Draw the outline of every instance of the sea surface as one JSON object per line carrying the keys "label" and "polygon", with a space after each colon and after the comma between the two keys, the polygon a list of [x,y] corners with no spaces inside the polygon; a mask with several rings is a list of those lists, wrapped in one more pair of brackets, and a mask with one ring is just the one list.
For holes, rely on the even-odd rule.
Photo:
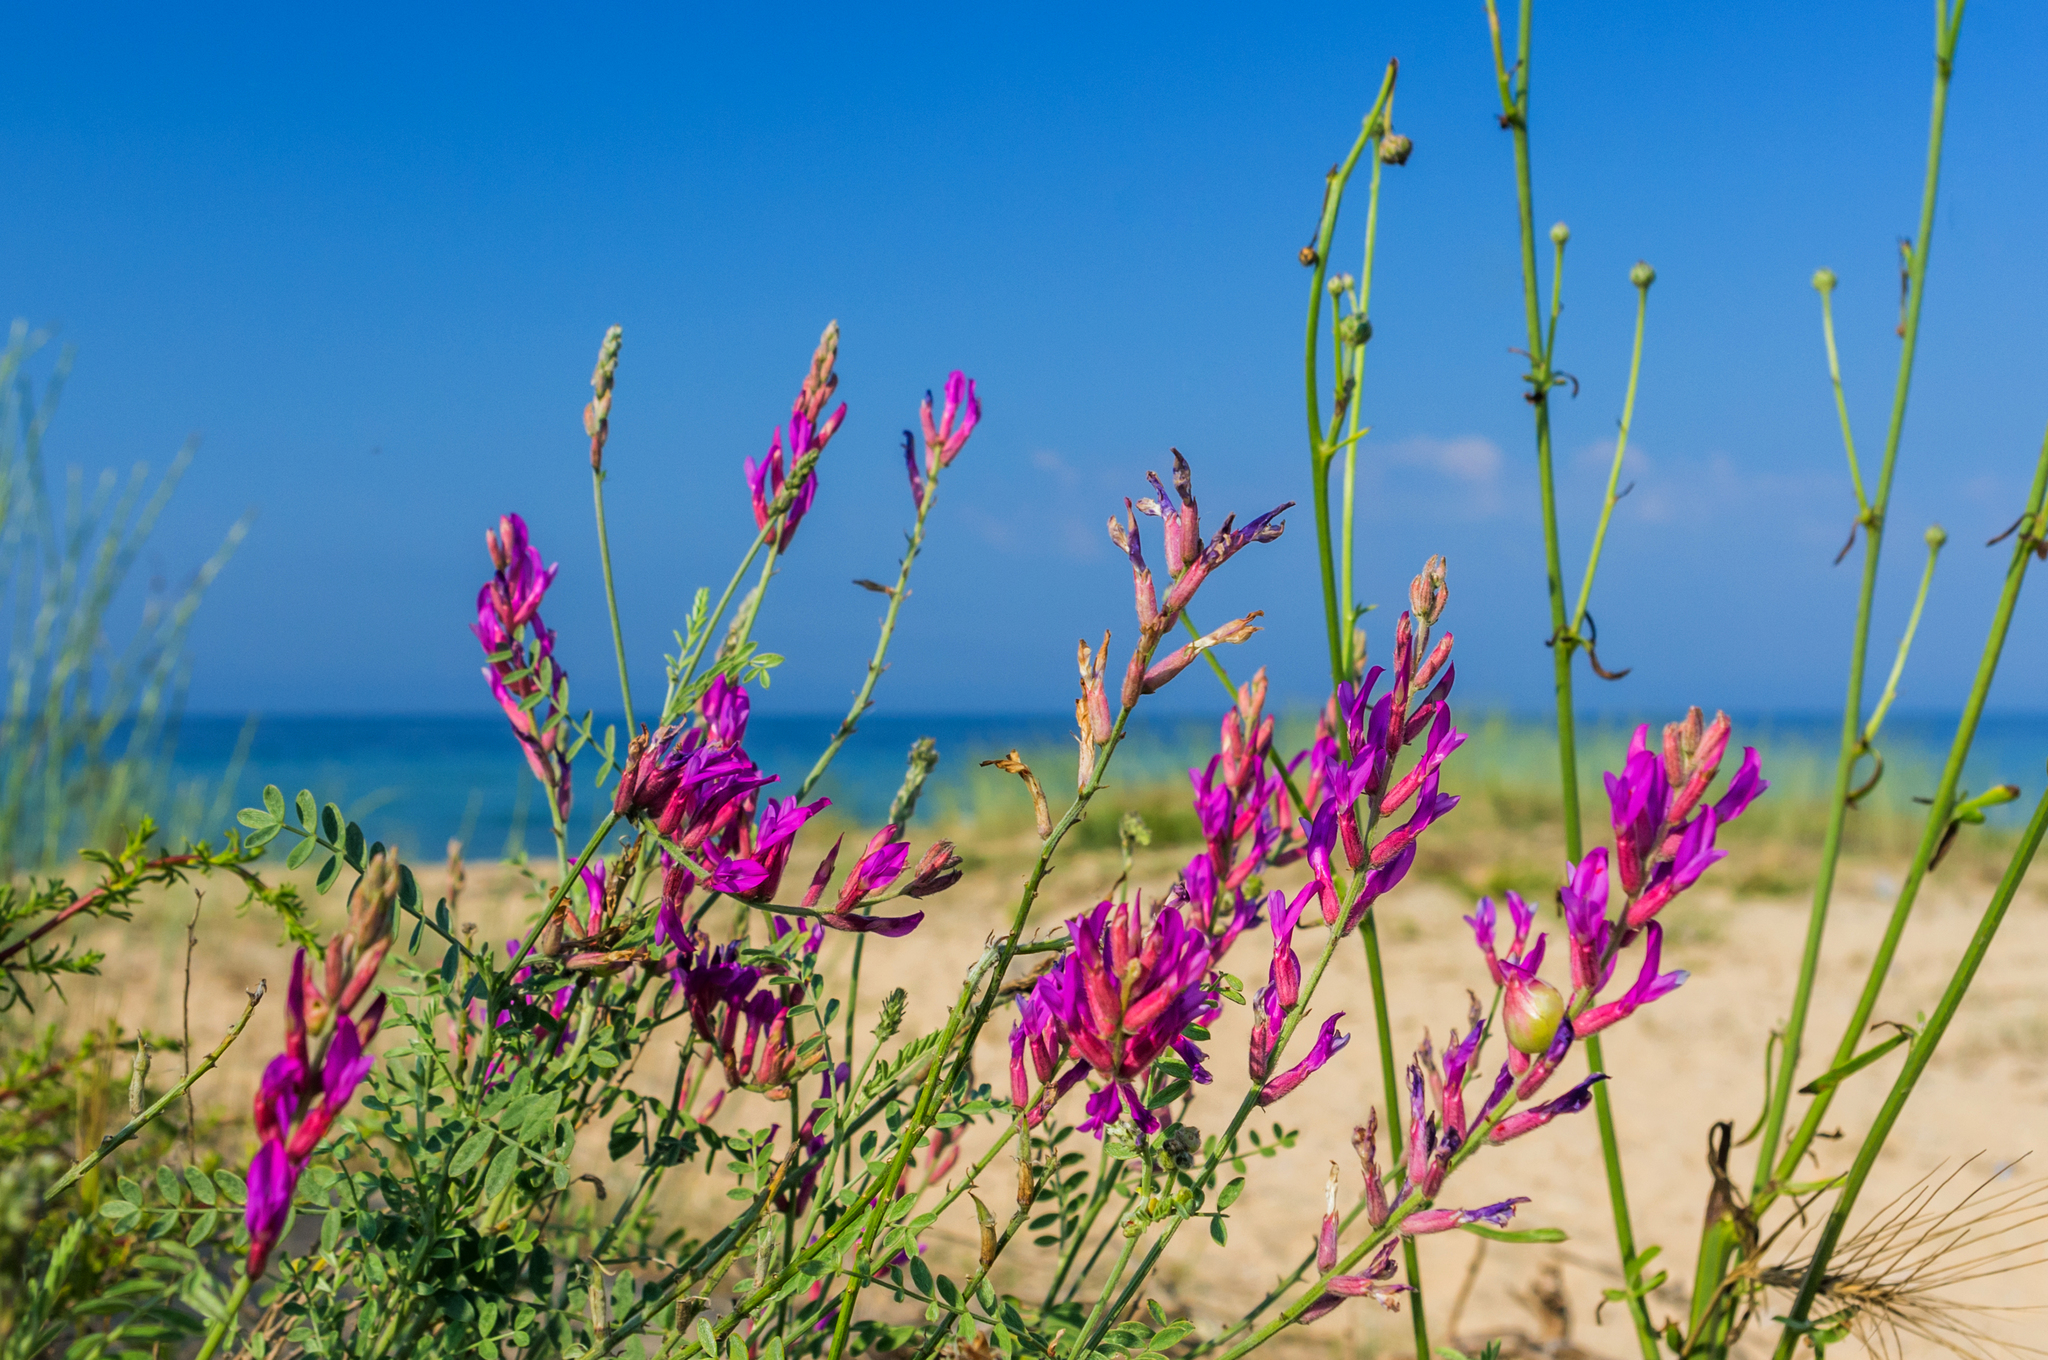
{"label": "sea surface", "polygon": [[[491,715],[187,715],[177,731],[171,782],[177,830],[216,835],[237,809],[259,803],[265,784],[276,784],[290,800],[301,788],[338,805],[373,837],[436,859],[449,839],[460,839],[473,859],[552,849],[544,801],[504,720]],[[1062,714],[876,714],[845,744],[819,788],[841,814],[864,826],[880,822],[901,780],[907,751],[917,737],[932,736],[942,757],[918,816],[969,819],[995,808],[1015,818],[1025,806],[1019,781],[979,763],[1017,749],[1034,765],[1056,803],[1073,775],[1072,721]],[[1447,767],[1446,789],[1492,781],[1546,786],[1555,776],[1547,729],[1536,715],[1460,713],[1457,721],[1472,737]],[[1755,744],[1781,797],[1819,797],[1831,783],[1840,716],[1815,713],[1736,715],[1737,744]],[[1216,751],[1216,719],[1187,715],[1137,721],[1116,759],[1114,784],[1122,789],[1178,782]],[[2031,794],[2042,788],[2048,755],[2048,714],[2011,714],[1985,717],[1962,781],[1972,791],[2011,782]],[[1953,715],[1893,714],[1880,741],[1888,764],[1882,792],[1891,807],[1931,791],[1956,725]],[[826,744],[839,715],[757,712],[745,744],[761,768],[781,773],[780,789],[793,792]],[[1583,772],[1589,783],[1618,760],[1633,724],[1619,716],[1582,718]],[[577,759],[572,838],[579,843],[609,807],[611,789],[592,786],[602,762],[588,752]],[[1312,714],[1295,714],[1281,723],[1282,750],[1298,750],[1312,734]],[[1994,812],[1994,821],[2015,821],[2027,802]]]}

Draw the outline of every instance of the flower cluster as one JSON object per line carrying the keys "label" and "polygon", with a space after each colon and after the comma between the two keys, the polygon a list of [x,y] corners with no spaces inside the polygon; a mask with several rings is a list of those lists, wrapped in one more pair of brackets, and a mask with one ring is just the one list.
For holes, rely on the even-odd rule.
{"label": "flower cluster", "polygon": [[[683,994],[696,1036],[708,1045],[723,1069],[727,1089],[742,1088],[761,1092],[771,1099],[786,1099],[796,1078],[823,1060],[822,1039],[797,1042],[790,1023],[791,1010],[802,1003],[806,987],[798,980],[779,986],[762,984],[773,975],[761,965],[741,962],[742,940],[715,947],[701,934],[681,938],[671,958],[674,987]],[[801,947],[815,952],[817,939],[807,939]]]}
{"label": "flower cluster", "polygon": [[[1397,621],[1392,685],[1376,701],[1373,696],[1385,669],[1373,666],[1356,685],[1347,681],[1338,687],[1332,730],[1320,735],[1312,751],[1314,804],[1306,826],[1306,854],[1325,922],[1347,932],[1358,925],[1375,900],[1401,882],[1413,864],[1420,835],[1457,805],[1458,799],[1439,790],[1441,766],[1467,739],[1451,725],[1449,701],[1456,669],[1449,659],[1454,637],[1447,632],[1427,654],[1430,632],[1446,607],[1448,595],[1443,558],[1435,557],[1410,586],[1411,609]],[[1377,823],[1408,808],[1407,819],[1372,843],[1371,834]],[[1402,751],[1422,738],[1422,749],[1397,779],[1395,773]],[[1340,847],[1345,871],[1336,866]]]}
{"label": "flower cluster", "polygon": [[[1145,1093],[1155,1060],[1171,1048],[1186,1065],[1193,1082],[1210,1082],[1200,1049],[1183,1032],[1188,1026],[1206,1024],[1220,1009],[1210,978],[1213,952],[1207,935],[1186,922],[1177,906],[1165,905],[1148,915],[1142,902],[1105,903],[1065,923],[1074,947],[1019,1000],[1019,1018],[1011,1034],[1012,1098],[1034,1124],[1083,1077],[1092,1074],[1101,1083],[1088,1098],[1082,1131],[1098,1134],[1126,1114],[1139,1130],[1150,1134],[1160,1126]],[[1029,1076],[1035,1072],[1039,1089],[1034,1099]],[[1069,1056],[1075,1061],[1064,1073],[1058,1068]]]}
{"label": "flower cluster", "polygon": [[246,1223],[251,1239],[246,1271],[251,1280],[260,1277],[289,1217],[295,1188],[309,1158],[370,1068],[374,1057],[366,1050],[379,1029],[387,1002],[382,992],[358,1015],[352,1014],[370,988],[392,943],[391,916],[401,882],[396,852],[380,852],[371,857],[356,887],[347,928],[331,941],[324,955],[324,983],[308,976],[306,949],[296,953],[286,999],[286,1047],[264,1070],[254,1102],[254,1123],[260,1146],[248,1169]]}
{"label": "flower cluster", "polygon": [[950,465],[969,439],[980,420],[981,408],[973,381],[956,369],[948,377],[944,386],[945,398],[943,410],[935,422],[933,396],[927,391],[920,412],[925,456],[921,467],[915,452],[916,438],[906,429],[903,438],[903,450],[914,507],[923,508],[928,481],[936,478],[939,470]]}
{"label": "flower cluster", "polygon": [[[1270,543],[1284,534],[1285,523],[1277,518],[1295,503],[1288,501],[1234,529],[1235,515],[1228,516],[1205,546],[1188,463],[1175,449],[1175,492],[1169,492],[1155,472],[1146,474],[1159,496],[1126,503],[1126,516],[1108,520],[1108,536],[1129,558],[1140,637],[1127,665],[1118,698],[1122,713],[1132,710],[1142,696],[1161,689],[1211,646],[1242,642],[1259,630],[1253,623],[1261,611],[1227,622],[1155,662],[1156,651],[1210,573],[1251,543]],[[1114,737],[1118,720],[1109,705],[1105,681],[1109,636],[1106,632],[1100,646],[1091,656],[1084,639],[1080,648],[1081,696],[1075,707],[1080,751],[1076,784],[1085,789],[1091,784],[1102,749]],[[1138,514],[1162,519],[1171,585],[1161,598],[1143,555]]]}
{"label": "flower cluster", "polygon": [[[1714,803],[1704,800],[1726,753],[1732,728],[1724,713],[1708,724],[1695,707],[1684,722],[1666,726],[1661,752],[1649,749],[1647,724],[1634,733],[1622,773],[1606,775],[1616,847],[1596,847],[1572,867],[1559,893],[1569,940],[1569,995],[1539,977],[1545,938],[1527,945],[1533,915],[1517,896],[1508,895],[1516,937],[1505,960],[1495,956],[1496,918],[1491,900],[1482,900],[1470,923],[1496,983],[1504,987],[1502,1016],[1512,1045],[1524,1055],[1547,1053],[1559,1033],[1584,1037],[1601,1031],[1678,988],[1688,977],[1684,971],[1661,972],[1662,927],[1654,918],[1725,853],[1714,846],[1718,828],[1740,816],[1766,789],[1755,748],[1746,748],[1737,772]],[[1640,938],[1643,954],[1635,981],[1621,995],[1602,1001],[1623,952]],[[1621,903],[1610,918],[1611,884],[1619,879]]]}
{"label": "flower cluster", "polygon": [[1318,887],[1311,882],[1290,901],[1283,892],[1273,892],[1266,902],[1274,943],[1268,981],[1253,997],[1254,1022],[1248,1055],[1249,1077],[1260,1086],[1258,1103],[1265,1107],[1289,1094],[1347,1044],[1350,1037],[1335,1031],[1345,1012],[1336,1012],[1324,1020],[1309,1053],[1287,1072],[1268,1078],[1289,1016],[1301,1003],[1301,967],[1292,945],[1292,934],[1306,905]]}
{"label": "flower cluster", "polygon": [[511,513],[485,535],[494,570],[492,578],[478,592],[475,632],[488,658],[483,672],[518,739],[532,772],[547,790],[556,821],[567,821],[572,801],[572,784],[562,728],[567,700],[567,676],[554,657],[555,633],[540,619],[539,608],[558,571],[558,565],[542,566],[542,559],[530,541],[523,517]]}
{"label": "flower cluster", "polygon": [[[787,550],[798,525],[814,500],[817,486],[816,461],[845,418],[844,402],[828,417],[822,414],[838,384],[835,366],[839,335],[836,320],[824,330],[786,426],[775,429],[769,450],[758,463],[746,459],[745,472],[757,528],[766,536],[774,523],[778,528],[770,539],[778,552]],[[794,488],[787,487],[785,478],[803,478]],[[788,460],[785,466],[785,440]]]}
{"label": "flower cluster", "polygon": [[1241,932],[1259,922],[1259,900],[1251,881],[1275,863],[1287,820],[1287,794],[1283,777],[1266,766],[1272,751],[1274,719],[1263,712],[1267,688],[1266,671],[1261,667],[1249,683],[1238,687],[1236,703],[1222,718],[1219,752],[1203,767],[1189,771],[1204,848],[1183,868],[1180,883],[1196,923],[1215,939],[1215,956],[1220,960]]}

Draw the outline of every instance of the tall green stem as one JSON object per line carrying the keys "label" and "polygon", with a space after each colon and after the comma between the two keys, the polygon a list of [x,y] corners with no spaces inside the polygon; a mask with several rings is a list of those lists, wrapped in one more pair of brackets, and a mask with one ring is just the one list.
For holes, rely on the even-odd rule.
{"label": "tall green stem", "polygon": [[[1875,584],[1889,500],[1912,375],[1938,189],[1948,91],[1963,6],[1962,0],[1938,0],[1934,88],[1918,235],[1912,247],[1907,279],[1908,290],[1893,403],[1875,498],[1861,516],[1865,525],[1865,553],[1835,781],[1798,980],[1784,1037],[1783,1057],[1767,1108],[1758,1154],[1755,1189],[1762,1192],[1770,1184],[1778,1146],[1795,1082],[1841,846],[1854,766],[1861,753],[1862,695]],[[1830,365],[1839,397],[1839,368],[1830,342]],[[1825,313],[1829,335],[1832,340],[1831,313]]]}
{"label": "tall green stem", "polygon": [[895,585],[890,591],[877,642],[859,691],[841,723],[798,789],[795,798],[800,803],[825,774],[837,752],[856,730],[859,719],[871,704],[871,696],[882,673],[913,566],[921,548],[927,517],[936,500],[940,470],[934,464],[928,473]]}
{"label": "tall green stem", "polygon": [[[2026,510],[2019,527],[2006,577],[1969,694],[1930,807],[1919,846],[1910,865],[1855,1008],[1829,1066],[1836,1067],[1853,1057],[1870,1021],[1924,879],[1948,830],[1962,773],[2001,655],[2028,566],[2043,539],[2044,514],[2048,514],[2048,435],[2044,437]],[[1837,1088],[1829,1087],[1818,1094],[1778,1161],[1774,1178],[1765,1188],[1774,1191],[1793,1174],[1815,1135]]]}
{"label": "tall green stem", "polygon": [[[1352,654],[1355,467],[1366,341],[1360,332],[1347,362],[1341,331],[1333,343],[1340,379],[1339,406],[1326,434],[1315,379],[1320,334],[1317,325],[1329,249],[1346,184],[1360,154],[1369,145],[1374,149],[1360,290],[1353,313],[1363,320],[1368,305],[1375,257],[1379,192],[1383,163],[1377,151],[1387,131],[1397,64],[1390,63],[1377,99],[1348,157],[1327,181],[1317,245],[1306,339],[1307,416],[1311,439],[1311,467],[1333,689],[1351,680],[1357,663]],[[1368,915],[1361,933],[1371,966],[1371,995],[1394,1157],[1399,1158],[1397,1061],[1392,1044],[1383,975],[1379,962],[1375,922]],[[1328,487],[1329,466],[1347,420],[1341,532],[1341,585],[1333,564]],[[1418,1358],[1430,1355],[1417,1252],[1409,1241],[1404,1262],[1411,1288],[1410,1315]],[[1349,744],[1340,730],[1339,746]]]}
{"label": "tall green stem", "polygon": [[634,728],[633,707],[623,633],[616,598],[606,523],[603,490],[605,474],[601,468],[593,468],[592,477],[594,505],[602,572],[623,702],[625,727],[630,736]]}
{"label": "tall green stem", "polygon": [[[1502,107],[1501,124],[1512,133],[1515,164],[1531,401],[1533,406],[1543,527],[1547,593],[1552,625],[1551,639],[1560,782],[1566,858],[1575,863],[1583,854],[1571,664],[1575,639],[1567,613],[1562,576],[1548,395],[1556,383],[1552,347],[1562,283],[1554,276],[1550,327],[1544,327],[1537,262],[1528,117],[1533,0],[1522,0],[1518,13],[1516,62],[1512,70],[1506,64],[1495,0],[1488,0],[1487,9]],[[1606,1083],[1599,1083],[1594,1092],[1603,1159],[1630,1313],[1645,1360],[1657,1360],[1658,1345],[1639,1286],[1634,1235],[1625,1190],[1625,1181]],[[1589,1037],[1585,1044],[1588,1063],[1596,1070],[1605,1070],[1598,1037]],[[1563,237],[1558,233],[1556,274],[1561,275]]]}
{"label": "tall green stem", "polygon": [[2036,809],[1968,946],[1930,1018],[1910,1046],[1906,1062],[1880,1110],[1839,1193],[1814,1248],[1798,1294],[1776,1347],[1775,1360],[1790,1360],[1820,1288],[1827,1278],[1827,1267],[1870,1172],[1914,1088],[1932,1058],[1946,1030],[1967,992],[2048,829],[2048,794],[2038,800]]}
{"label": "tall green stem", "polygon": [[1390,62],[1376,100],[1344,162],[1329,172],[1313,254],[1304,350],[1305,406],[1311,453],[1312,493],[1333,687],[1350,679],[1344,672],[1347,626],[1340,626],[1340,596],[1337,584],[1330,504],[1329,466],[1333,458],[1338,423],[1334,418],[1326,432],[1320,402],[1318,368],[1321,311],[1329,255],[1344,187],[1358,160],[1382,128],[1398,67]]}

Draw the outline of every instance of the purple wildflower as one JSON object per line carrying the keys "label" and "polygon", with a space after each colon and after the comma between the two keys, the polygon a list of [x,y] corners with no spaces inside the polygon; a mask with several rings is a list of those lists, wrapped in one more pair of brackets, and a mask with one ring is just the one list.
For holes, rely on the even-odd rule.
{"label": "purple wildflower", "polygon": [[1400,1234],[1411,1237],[1442,1232],[1470,1224],[1483,1224],[1502,1228],[1512,1219],[1516,1206],[1529,1202],[1528,1197],[1515,1197],[1476,1209],[1456,1210],[1423,1210],[1411,1214],[1400,1223]]}
{"label": "purple wildflower", "polygon": [[1142,903],[1101,903],[1089,913],[1066,922],[1075,947],[1033,988],[1064,1034],[1073,1055],[1106,1084],[1090,1098],[1083,1131],[1101,1133],[1125,1105],[1140,1128],[1157,1126],[1137,1090],[1155,1059],[1178,1039],[1187,1025],[1206,1022],[1218,1011],[1216,996],[1206,985],[1212,958],[1208,937],[1186,924],[1177,908],[1164,907],[1147,923]]}
{"label": "purple wildflower", "polygon": [[1505,1116],[1489,1133],[1489,1141],[1495,1144],[1504,1143],[1543,1126],[1559,1115],[1579,1112],[1592,1102],[1592,1086],[1608,1079],[1604,1073],[1595,1073],[1580,1082],[1564,1094],[1546,1103]]}
{"label": "purple wildflower", "polygon": [[1325,1020],[1309,1053],[1294,1067],[1265,1083],[1258,1096],[1258,1104],[1262,1107],[1269,1106],[1288,1095],[1339,1051],[1349,1043],[1349,1036],[1337,1033],[1335,1027],[1344,1014],[1338,1011]]}
{"label": "purple wildflower", "polygon": [[1616,1000],[1591,1007],[1573,1021],[1574,1027],[1580,1036],[1593,1034],[1626,1018],[1636,1010],[1674,991],[1688,979],[1689,975],[1684,969],[1660,974],[1662,927],[1652,921],[1646,928],[1645,952],[1640,974],[1629,990]]}
{"label": "purple wildflower", "polygon": [[573,800],[569,761],[559,742],[558,716],[566,696],[566,675],[553,656],[555,634],[541,621],[538,610],[560,567],[542,567],[539,552],[532,546],[524,520],[517,513],[503,517],[497,530],[487,530],[486,539],[495,572],[477,596],[477,623],[472,627],[488,657],[483,673],[514,731],[534,775],[547,789],[557,817],[566,820]]}
{"label": "purple wildflower", "polygon": [[935,473],[938,468],[949,466],[968,440],[979,422],[981,411],[974,382],[956,369],[948,377],[944,386],[945,402],[941,418],[934,424],[932,395],[927,391],[920,412],[929,470]]}

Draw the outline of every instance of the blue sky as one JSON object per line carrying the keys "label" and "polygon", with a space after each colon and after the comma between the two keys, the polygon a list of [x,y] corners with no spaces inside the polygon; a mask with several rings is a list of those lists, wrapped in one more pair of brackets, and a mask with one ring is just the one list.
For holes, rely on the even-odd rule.
{"label": "blue sky", "polygon": [[[871,644],[878,602],[846,582],[889,573],[910,508],[895,444],[921,393],[957,366],[980,379],[987,419],[947,481],[882,700],[895,709],[1057,709],[1071,701],[1073,639],[1130,626],[1127,582],[1100,525],[1173,445],[1190,455],[1210,520],[1308,496],[1300,386],[1301,266],[1325,167],[1349,145],[1388,55],[1403,61],[1395,121],[1417,150],[1386,184],[1366,416],[1360,597],[1393,603],[1426,553],[1449,555],[1462,690],[1477,702],[1540,707],[1549,677],[1528,413],[1517,382],[1520,323],[1509,138],[1497,129],[1482,7],[1463,4],[1201,8],[227,9],[41,7],[12,16],[13,61],[0,138],[15,209],[0,219],[0,301],[80,347],[51,454],[89,468],[166,459],[189,430],[205,443],[148,567],[183,574],[247,506],[260,516],[195,627],[191,703],[202,710],[488,710],[468,623],[488,524],[517,508],[563,571],[548,613],[585,703],[613,692],[578,415],[603,327],[626,327],[608,483],[624,611],[643,690],[696,584],[722,582],[751,528],[739,469],[786,410],[820,326],[839,318],[848,422],[824,461],[821,492],[763,617],[764,642],[791,657],[774,689],[795,710],[843,704]],[[1606,659],[1635,673],[1586,697],[1604,708],[1813,708],[1838,703],[1855,568],[1830,568],[1852,511],[1824,370],[1811,270],[1833,266],[1848,394],[1867,462],[1880,450],[1896,352],[1896,244],[1917,214],[1932,59],[1925,4],[1548,5],[1537,13],[1534,113],[1539,223],[1571,222],[1559,360],[1583,385],[1557,412],[1568,563],[1582,561],[1624,386],[1636,258],[1658,267],[1626,500],[1594,599]],[[1968,682],[2004,555],[1979,546],[2017,514],[2048,412],[2044,352],[2048,10],[1983,4],[1964,23],[1920,367],[1899,476],[1877,645],[1887,655],[1920,568],[1919,530],[1938,519],[1952,536],[1901,704],[1948,707]],[[1269,629],[1227,659],[1271,667],[1281,693],[1311,699],[1324,664],[1308,515],[1281,542],[1241,556],[1202,594],[1201,618],[1264,607]],[[2041,708],[2039,601],[2025,604],[1997,704]],[[1340,222],[1336,265],[1356,269],[1363,195]],[[1213,707],[1213,683],[1192,674],[1165,701]]]}

